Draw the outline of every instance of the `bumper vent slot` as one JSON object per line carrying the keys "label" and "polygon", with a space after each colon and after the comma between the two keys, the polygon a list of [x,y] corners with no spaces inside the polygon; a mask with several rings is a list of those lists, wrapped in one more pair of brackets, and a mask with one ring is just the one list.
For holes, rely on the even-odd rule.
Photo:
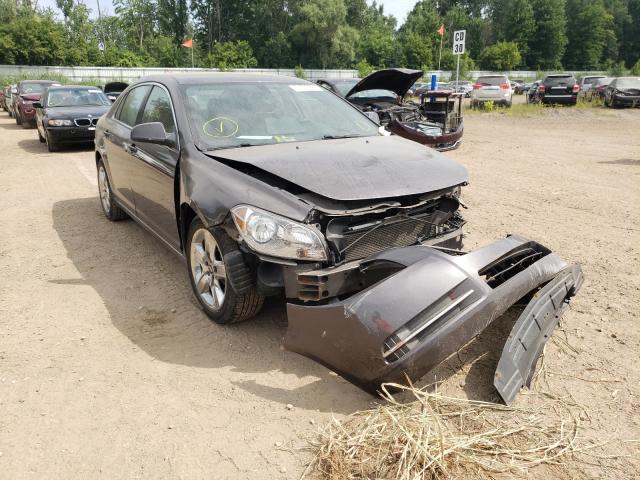
{"label": "bumper vent slot", "polygon": [[410,352],[413,347],[417,345],[426,334],[429,327],[452,318],[463,310],[474,301],[473,295],[474,289],[462,289],[461,294],[456,291],[461,288],[459,287],[450,294],[446,295],[432,305],[422,313],[403,326],[386,339],[383,346],[383,356],[385,360],[391,363],[400,359]]}

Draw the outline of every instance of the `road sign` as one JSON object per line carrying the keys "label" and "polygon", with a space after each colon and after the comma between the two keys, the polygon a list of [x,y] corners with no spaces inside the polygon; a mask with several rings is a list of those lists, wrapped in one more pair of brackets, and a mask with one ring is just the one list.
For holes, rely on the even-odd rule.
{"label": "road sign", "polygon": [[466,30],[459,30],[454,32],[453,47],[453,55],[460,55],[464,53],[465,49]]}

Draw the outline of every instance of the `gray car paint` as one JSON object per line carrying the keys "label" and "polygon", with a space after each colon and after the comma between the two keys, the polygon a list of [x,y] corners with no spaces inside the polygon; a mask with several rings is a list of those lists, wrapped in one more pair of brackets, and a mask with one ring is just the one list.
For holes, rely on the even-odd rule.
{"label": "gray car paint", "polygon": [[468,172],[462,165],[438,152],[398,136],[378,136],[280,144],[220,150],[210,153],[220,158],[250,164],[313,192],[332,199],[344,201],[385,198],[424,193],[468,183]]}
{"label": "gray car paint", "polygon": [[[403,382],[405,374],[415,381],[472,339],[521,298],[552,279],[567,267],[566,263],[551,252],[493,290],[477,273],[484,267],[528,243],[528,239],[513,235],[465,255],[452,256],[430,247],[418,246],[388,250],[367,261],[386,261],[405,266],[402,270],[382,281],[345,299],[324,305],[287,304],[289,325],[284,341],[286,348],[316,360],[368,391],[374,393],[382,382]],[[431,310],[429,308],[458,288],[473,291],[466,306],[454,317],[443,322],[436,322],[416,348],[397,361],[390,363],[383,358],[383,345],[386,339],[404,325]]]}
{"label": "gray car paint", "polygon": [[[431,247],[409,247],[388,250],[362,262],[390,261],[403,266],[402,270],[377,284],[343,300],[334,299],[325,305],[288,304],[289,327],[285,339],[285,347],[321,362],[362,387],[373,391],[382,380],[400,379],[405,372],[415,379],[437,364],[476,335],[517,300],[555,277],[567,264],[551,253],[495,289],[488,287],[478,275],[479,268],[528,241],[514,236],[460,257],[449,256]],[[367,139],[335,140],[222,150],[205,154],[197,149],[189,127],[178,83],[194,83],[216,79],[223,81],[285,81],[291,83],[305,83],[301,80],[229,74],[179,77],[169,75],[146,78],[129,87],[154,82],[166,87],[171,96],[179,129],[180,159],[172,176],[175,180],[175,221],[183,244],[186,231],[181,219],[183,205],[191,206],[207,226],[219,225],[227,218],[230,208],[241,203],[255,205],[295,220],[304,221],[314,207],[313,203],[272,182],[260,180],[228,162],[255,166],[289,181],[344,199],[371,199],[435,190],[438,186],[462,184],[468,181],[466,169],[439,154],[404,140],[391,137],[371,137]],[[438,327],[419,348],[392,365],[383,360],[381,343],[390,332],[430,307],[435,300],[461,284],[472,285],[479,296],[459,317]],[[111,125],[113,113],[126,95],[122,95],[98,124],[95,149],[109,171],[109,160],[104,148],[104,132]],[[308,177],[331,177],[311,180],[304,178],[305,169]],[[418,161],[417,151],[421,153],[422,163]],[[405,164],[399,157],[408,157]],[[398,173],[399,168],[410,171]]]}

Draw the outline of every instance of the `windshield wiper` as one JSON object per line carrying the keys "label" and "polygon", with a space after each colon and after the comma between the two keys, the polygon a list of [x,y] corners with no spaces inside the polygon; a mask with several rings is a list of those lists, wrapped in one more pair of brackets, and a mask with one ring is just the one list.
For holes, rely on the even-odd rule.
{"label": "windshield wiper", "polygon": [[357,138],[362,137],[362,135],[350,135],[346,134],[348,135],[324,135],[322,138],[323,140],[334,139]]}

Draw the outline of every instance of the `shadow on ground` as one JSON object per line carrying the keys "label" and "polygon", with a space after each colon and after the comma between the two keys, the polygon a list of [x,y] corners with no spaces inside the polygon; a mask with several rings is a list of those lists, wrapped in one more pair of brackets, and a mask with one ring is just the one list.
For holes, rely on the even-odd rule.
{"label": "shadow on ground", "polygon": [[29,139],[25,139],[18,141],[18,146],[27,152],[37,154],[48,153],[51,155],[58,155],[62,156],[69,152],[88,151],[94,150],[94,144],[92,143],[74,144],[61,146],[59,151],[55,152],[48,152],[47,146],[45,143],[41,143],[38,138],[38,134],[36,130],[33,130],[34,137]]}
{"label": "shadow on ground", "polygon": [[[237,325],[223,327],[210,322],[199,308],[191,293],[184,262],[131,220],[114,223],[104,219],[96,197],[67,200],[55,203],[52,211],[54,227],[81,278],[61,278],[50,281],[54,283],[92,287],[101,298],[114,326],[134,344],[159,361],[201,368],[226,368],[239,373],[233,384],[257,396],[285,404],[295,398],[296,407],[346,413],[369,406],[372,397],[311,360],[282,349],[281,341],[286,329],[285,305],[282,298],[269,298],[262,312],[256,318]],[[515,317],[506,314],[475,340],[428,375],[443,380],[463,369],[469,369],[465,386],[466,393],[473,399],[494,400],[493,373],[501,348]],[[296,389],[282,387],[277,383],[275,373],[294,374],[298,379]]]}

